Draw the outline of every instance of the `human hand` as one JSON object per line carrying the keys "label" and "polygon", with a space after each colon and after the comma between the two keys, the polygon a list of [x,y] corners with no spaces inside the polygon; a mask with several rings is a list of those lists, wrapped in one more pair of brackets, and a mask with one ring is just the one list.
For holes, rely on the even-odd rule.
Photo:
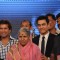
{"label": "human hand", "polygon": [[48,60],[48,58],[44,55],[42,53],[41,58],[43,60]]}

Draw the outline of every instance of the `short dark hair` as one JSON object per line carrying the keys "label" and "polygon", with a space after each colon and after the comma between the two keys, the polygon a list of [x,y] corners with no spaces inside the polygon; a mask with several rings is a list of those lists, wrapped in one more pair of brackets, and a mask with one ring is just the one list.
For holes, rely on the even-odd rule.
{"label": "short dark hair", "polygon": [[56,18],[54,14],[49,13],[45,15],[47,16],[45,17],[51,16],[53,20],[57,21],[56,20]]}
{"label": "short dark hair", "polygon": [[57,19],[60,17],[60,13],[59,12],[56,16],[56,20]]}
{"label": "short dark hair", "polygon": [[20,24],[20,26],[21,26],[23,22],[29,22],[29,25],[32,26],[31,21],[27,20],[22,20]]}
{"label": "short dark hair", "polygon": [[3,24],[7,24],[9,29],[9,30],[13,30],[12,29],[11,23],[7,20],[0,20],[0,25]]}
{"label": "short dark hair", "polygon": [[46,21],[48,25],[49,21],[48,19],[45,15],[41,15],[43,16],[40,16],[37,18],[35,23],[36,23],[37,26],[38,24],[39,19],[40,20],[44,20],[42,19],[46,20]]}

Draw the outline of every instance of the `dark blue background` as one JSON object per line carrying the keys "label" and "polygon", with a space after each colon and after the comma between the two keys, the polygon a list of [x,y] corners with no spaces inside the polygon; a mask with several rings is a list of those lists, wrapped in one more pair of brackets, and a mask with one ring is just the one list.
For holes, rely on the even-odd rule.
{"label": "dark blue background", "polygon": [[[21,20],[26,19],[31,20],[34,28],[35,30],[35,33],[38,34],[38,32],[35,28],[34,26],[34,22],[36,18],[40,15],[50,13],[56,14],[55,15],[60,12],[60,0],[0,0],[0,19],[7,19],[11,22],[13,29],[12,34],[15,38],[17,36],[18,28],[19,30],[19,25],[21,21]],[[56,28],[57,28],[57,27],[56,26]]]}

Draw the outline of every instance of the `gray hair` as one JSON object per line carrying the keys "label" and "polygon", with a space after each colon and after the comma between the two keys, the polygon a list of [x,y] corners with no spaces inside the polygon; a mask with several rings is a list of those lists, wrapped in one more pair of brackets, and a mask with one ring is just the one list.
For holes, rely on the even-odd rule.
{"label": "gray hair", "polygon": [[22,29],[21,27],[18,33],[19,34],[21,32],[25,32],[29,37],[30,35],[30,29],[29,31],[26,27],[22,27]]}

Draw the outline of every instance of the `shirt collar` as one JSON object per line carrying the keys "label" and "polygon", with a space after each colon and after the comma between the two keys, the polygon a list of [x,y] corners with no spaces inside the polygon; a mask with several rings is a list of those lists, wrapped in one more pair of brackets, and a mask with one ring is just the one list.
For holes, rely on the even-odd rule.
{"label": "shirt collar", "polygon": [[48,38],[49,34],[49,30],[48,33],[47,33],[44,35],[40,34],[40,38],[41,37],[45,36],[43,37]]}

